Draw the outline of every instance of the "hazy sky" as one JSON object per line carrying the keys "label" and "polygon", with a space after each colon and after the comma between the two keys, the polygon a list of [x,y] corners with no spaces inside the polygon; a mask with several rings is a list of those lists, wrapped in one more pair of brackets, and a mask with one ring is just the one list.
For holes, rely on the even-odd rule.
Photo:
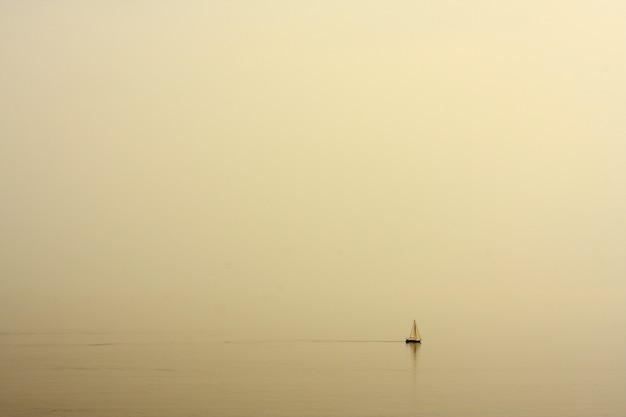
{"label": "hazy sky", "polygon": [[68,331],[195,330],[217,339],[276,338],[403,338],[416,317],[425,338],[465,331],[494,332],[511,326],[563,336],[626,334],[626,1],[610,1],[360,1],[0,1],[0,331]]}

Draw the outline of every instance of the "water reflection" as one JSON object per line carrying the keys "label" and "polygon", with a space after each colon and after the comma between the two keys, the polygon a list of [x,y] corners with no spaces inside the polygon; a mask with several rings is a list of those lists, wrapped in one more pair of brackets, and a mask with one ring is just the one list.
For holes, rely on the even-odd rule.
{"label": "water reflection", "polygon": [[415,370],[416,367],[419,349],[422,345],[418,343],[406,343],[406,346],[409,351],[413,364]]}
{"label": "water reflection", "polygon": [[406,348],[409,354],[412,365],[412,371],[414,383],[415,385],[417,382],[417,367],[419,352],[421,344],[417,343],[407,343]]}

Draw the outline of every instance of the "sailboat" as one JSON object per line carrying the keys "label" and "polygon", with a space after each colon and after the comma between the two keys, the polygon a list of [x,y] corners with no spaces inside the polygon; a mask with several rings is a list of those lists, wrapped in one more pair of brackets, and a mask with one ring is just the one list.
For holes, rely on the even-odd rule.
{"label": "sailboat", "polygon": [[414,320],[409,337],[406,339],[406,343],[421,343],[421,337],[417,328],[416,321]]}

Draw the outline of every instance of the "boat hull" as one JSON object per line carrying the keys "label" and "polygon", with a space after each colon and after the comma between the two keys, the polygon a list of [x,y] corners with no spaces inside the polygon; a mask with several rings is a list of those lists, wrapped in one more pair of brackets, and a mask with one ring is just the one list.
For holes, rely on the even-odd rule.
{"label": "boat hull", "polygon": [[407,339],[406,339],[405,343],[421,343],[421,340]]}

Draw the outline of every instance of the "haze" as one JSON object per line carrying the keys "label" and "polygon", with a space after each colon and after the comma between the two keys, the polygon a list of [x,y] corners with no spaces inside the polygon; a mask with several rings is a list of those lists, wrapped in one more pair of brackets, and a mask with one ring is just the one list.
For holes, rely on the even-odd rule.
{"label": "haze", "polygon": [[107,331],[192,331],[215,340],[299,339],[403,339],[416,318],[424,339],[498,333],[564,338],[626,336],[626,3],[619,1],[341,1],[274,1],[0,2],[0,332]]}

